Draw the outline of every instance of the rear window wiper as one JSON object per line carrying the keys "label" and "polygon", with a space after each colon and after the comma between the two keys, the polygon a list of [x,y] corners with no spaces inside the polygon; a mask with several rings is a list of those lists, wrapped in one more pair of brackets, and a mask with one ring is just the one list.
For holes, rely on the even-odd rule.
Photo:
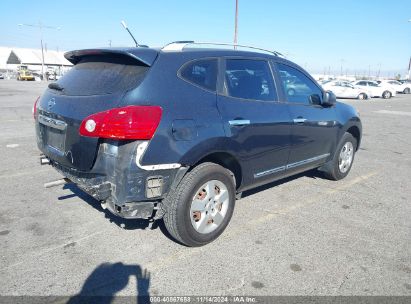
{"label": "rear window wiper", "polygon": [[62,91],[65,89],[58,84],[59,83],[53,82],[52,84],[51,82],[48,86],[48,88],[60,91]]}

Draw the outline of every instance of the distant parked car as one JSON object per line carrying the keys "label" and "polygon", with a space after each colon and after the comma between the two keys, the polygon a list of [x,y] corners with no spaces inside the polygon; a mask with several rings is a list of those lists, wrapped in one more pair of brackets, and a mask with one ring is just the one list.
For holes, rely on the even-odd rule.
{"label": "distant parked car", "polygon": [[0,79],[4,79],[4,76],[1,72],[0,75]]}
{"label": "distant parked car", "polygon": [[37,81],[41,81],[43,77],[42,77],[41,73],[33,72],[34,80]]}
{"label": "distant parked car", "polygon": [[384,80],[379,84],[387,84],[395,88],[396,92],[400,93],[409,94],[411,93],[411,83],[402,83],[396,80]]}
{"label": "distant parked car", "polygon": [[383,84],[378,84],[378,83],[374,81],[362,80],[358,80],[360,81],[355,81],[352,83],[353,85],[364,89],[368,91],[371,95],[370,97],[381,97],[385,99],[388,99],[394,96],[396,96],[396,90],[392,88],[393,87],[382,83]]}
{"label": "distant parked car", "polygon": [[362,100],[370,98],[372,94],[368,92],[369,91],[362,88],[356,87],[350,83],[345,81],[340,81],[336,80],[338,81],[330,81],[323,84],[322,86],[325,90],[329,90],[333,92],[338,98],[353,98]]}

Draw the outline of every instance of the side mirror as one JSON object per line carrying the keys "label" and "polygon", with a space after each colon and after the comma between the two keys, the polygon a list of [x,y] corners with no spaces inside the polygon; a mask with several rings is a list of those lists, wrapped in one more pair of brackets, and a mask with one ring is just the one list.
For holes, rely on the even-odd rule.
{"label": "side mirror", "polygon": [[317,105],[321,105],[321,99],[320,95],[316,94],[313,94],[309,96],[309,100],[311,104]]}
{"label": "side mirror", "polygon": [[326,91],[324,94],[324,96],[322,104],[325,106],[333,106],[336,102],[336,98],[335,94],[331,91]]}

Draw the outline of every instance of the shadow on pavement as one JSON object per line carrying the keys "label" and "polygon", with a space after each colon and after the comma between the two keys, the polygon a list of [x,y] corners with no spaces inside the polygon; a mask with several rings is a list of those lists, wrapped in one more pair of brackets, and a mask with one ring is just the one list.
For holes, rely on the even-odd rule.
{"label": "shadow on pavement", "polygon": [[269,183],[253,189],[249,190],[243,192],[242,198],[252,195],[257,193],[289,182],[298,179],[302,177],[308,177],[314,179],[324,179],[324,177],[323,173],[316,169],[314,169],[305,172],[288,177]]}
{"label": "shadow on pavement", "polygon": [[136,292],[137,296],[124,297],[128,302],[149,303],[149,295],[150,275],[148,271],[143,269],[138,265],[126,265],[120,262],[115,264],[108,263],[104,263],[98,266],[89,276],[86,280],[79,294],[73,296],[68,300],[67,304],[78,304],[82,303],[101,304],[107,304],[111,303],[115,300],[116,294],[126,287],[129,283],[131,277],[134,277],[136,281]]}
{"label": "shadow on pavement", "polygon": [[148,228],[153,230],[158,228],[158,220],[151,224],[149,220],[141,219],[126,219],[113,215],[110,211],[102,209],[100,202],[89,195],[83,191],[74,184],[69,183],[64,185],[63,189],[69,189],[73,194],[61,196],[57,199],[62,200],[68,199],[73,197],[77,197],[81,199],[87,203],[94,208],[103,213],[110,222],[114,223],[120,227],[127,230],[144,229]]}

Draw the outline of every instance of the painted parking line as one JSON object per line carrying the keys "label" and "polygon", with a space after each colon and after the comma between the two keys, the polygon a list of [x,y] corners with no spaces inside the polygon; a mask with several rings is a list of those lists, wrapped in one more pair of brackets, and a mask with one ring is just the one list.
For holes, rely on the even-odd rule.
{"label": "painted parking line", "polygon": [[[226,231],[219,237],[218,241],[221,242],[227,240],[252,229],[254,229],[271,220],[276,217],[290,213],[293,211],[317,202],[326,197],[335,193],[340,192],[355,185],[365,181],[376,175],[379,172],[375,171],[357,177],[350,181],[345,182],[338,186],[330,189],[322,193],[300,203],[275,210],[269,211],[261,217],[251,220],[239,228]],[[152,271],[159,270],[170,265],[179,260],[186,259],[203,251],[204,250],[210,250],[206,247],[188,248],[184,248],[183,251],[179,251],[171,255],[164,257],[162,257],[146,265],[146,268]]]}
{"label": "painted parking line", "polygon": [[382,110],[377,110],[379,111],[374,111],[374,113],[385,114],[397,115],[404,116],[411,116],[411,112],[402,111],[398,111]]}
{"label": "painted parking line", "polygon": [[[328,190],[307,200],[301,202],[297,204],[288,206],[287,207],[273,210],[267,212],[262,216],[256,219],[251,220],[240,228],[227,231],[219,238],[219,242],[232,238],[240,234],[260,226],[276,217],[287,214],[298,209],[315,203],[328,196],[351,187],[356,184],[363,182],[376,175],[379,172],[375,171],[364,175],[357,177],[350,181],[343,183],[339,186]],[[153,261],[146,264],[145,268],[151,272],[162,269],[180,260],[185,259],[198,254],[205,250],[209,250],[209,247],[205,247],[189,248],[183,247],[171,255],[160,257]],[[46,249],[13,264],[0,269],[0,271],[4,271],[19,265],[28,260],[33,260],[34,257],[38,257],[56,250],[60,250],[69,243],[65,243],[54,247]],[[69,242],[70,243],[74,242],[79,243],[106,232],[107,231],[99,231]],[[213,246],[211,244],[207,246]]]}
{"label": "painted parking line", "polygon": [[322,193],[311,198],[300,202],[300,203],[276,210],[268,211],[266,215],[260,217],[249,222],[249,226],[253,227],[269,221],[273,218],[279,215],[283,215],[291,212],[295,210],[312,204],[317,202],[321,199],[327,196],[344,190],[353,186],[354,185],[369,179],[377,174],[376,170],[375,172],[371,172],[365,175],[360,176],[348,182],[344,183],[337,187],[328,190]]}

